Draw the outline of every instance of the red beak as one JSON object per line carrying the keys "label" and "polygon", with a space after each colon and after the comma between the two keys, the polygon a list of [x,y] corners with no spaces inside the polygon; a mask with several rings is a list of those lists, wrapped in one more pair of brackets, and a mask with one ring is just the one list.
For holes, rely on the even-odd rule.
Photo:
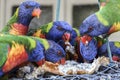
{"label": "red beak", "polygon": [[62,37],[65,42],[70,40],[70,33],[67,32],[66,31]]}
{"label": "red beak", "polygon": [[81,37],[81,40],[84,45],[85,45],[89,44],[87,43],[93,38],[87,35],[85,35]]}
{"label": "red beak", "polygon": [[35,17],[39,18],[41,14],[42,10],[41,12],[40,8],[35,8],[32,13],[32,16]]}

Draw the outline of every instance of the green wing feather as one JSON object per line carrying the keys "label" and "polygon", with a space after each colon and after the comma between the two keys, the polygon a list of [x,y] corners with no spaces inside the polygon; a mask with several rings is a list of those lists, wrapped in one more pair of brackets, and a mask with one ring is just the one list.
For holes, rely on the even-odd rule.
{"label": "green wing feather", "polygon": [[14,42],[17,43],[25,45],[26,49],[32,50],[33,49],[36,47],[36,41],[33,39],[27,36],[20,36],[7,34],[2,34],[1,32],[0,37],[0,42],[3,43],[9,43],[10,45],[11,46]]}
{"label": "green wing feather", "polygon": [[119,17],[120,13],[120,0],[109,0],[104,7],[97,12],[96,13],[97,16],[100,22],[104,24],[102,25],[109,26],[115,23],[120,22],[120,15]]}
{"label": "green wing feather", "polygon": [[19,9],[18,7],[15,13],[8,22],[6,26],[2,29],[2,32],[8,32],[10,29],[12,24],[16,22],[17,22],[18,18],[18,15]]}
{"label": "green wing feather", "polygon": [[28,33],[26,34],[30,36],[34,34],[32,33],[34,33],[38,30],[42,30],[41,31],[43,34],[48,33],[51,28],[52,28],[53,24],[53,22],[49,22],[51,23],[45,24],[44,25],[37,27],[39,28],[33,29],[29,29]]}
{"label": "green wing feather", "polygon": [[41,26],[38,28],[42,30],[42,33],[48,33],[51,28],[52,28],[53,24],[53,22],[51,22],[49,23]]}
{"label": "green wing feather", "polygon": [[74,29],[77,34],[77,36],[80,36],[80,33],[78,29],[74,28],[73,27],[73,31]]}
{"label": "green wing feather", "polygon": [[2,67],[2,66],[5,62],[7,58],[8,50],[9,44],[5,43],[0,43],[0,67]]}
{"label": "green wing feather", "polygon": [[35,37],[31,37],[34,39],[40,41],[42,45],[44,45],[46,51],[50,46],[47,40],[42,38]]}

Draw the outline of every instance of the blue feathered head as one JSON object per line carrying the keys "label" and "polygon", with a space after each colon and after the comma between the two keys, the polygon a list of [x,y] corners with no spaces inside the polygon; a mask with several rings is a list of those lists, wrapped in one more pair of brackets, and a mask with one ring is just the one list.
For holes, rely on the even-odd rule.
{"label": "blue feathered head", "polygon": [[[40,43],[41,42],[36,40],[36,47],[32,50],[27,52],[30,54],[28,54],[29,56],[28,57],[29,61],[36,62],[40,62],[41,60],[41,63],[43,59],[45,59],[44,52],[45,47],[44,49],[43,45]],[[39,63],[39,65],[40,65],[40,64]],[[41,64],[41,65],[42,65],[43,64]]]}
{"label": "blue feathered head", "polygon": [[82,37],[81,36],[80,47],[80,54],[82,55],[83,59],[88,60],[86,61],[91,61],[96,57],[97,53],[97,41],[93,38],[87,35],[86,35]]}
{"label": "blue feathered head", "polygon": [[[58,42],[58,41],[63,39],[63,35],[65,38],[69,38],[69,39],[71,38],[67,36],[68,33],[68,35],[72,32],[72,28],[67,22],[63,21],[55,21],[55,23],[54,21],[51,29],[50,29],[46,36],[46,38],[52,40],[56,42]],[[65,32],[65,36],[64,34]]]}
{"label": "blue feathered head", "polygon": [[105,26],[101,23],[99,21],[97,18],[96,14],[93,14],[91,15],[84,20],[82,24],[81,24],[79,28],[80,34],[82,36],[86,34],[92,36],[97,36],[107,33],[109,31],[109,27]]}
{"label": "blue feathered head", "polygon": [[18,22],[24,24],[22,25],[28,26],[32,18],[36,16],[37,17],[39,17],[41,12],[40,8],[40,4],[34,1],[31,0],[23,2],[22,3],[19,7],[18,17],[18,19],[19,17]]}
{"label": "blue feathered head", "polygon": [[[75,46],[77,42],[76,38],[77,40],[77,37],[81,36],[80,35],[79,30],[75,28],[73,28],[71,33],[70,36],[70,40],[69,41],[72,46]],[[60,39],[57,43],[61,46],[62,46],[63,49],[67,48],[66,47],[65,41],[61,39],[61,41]]]}
{"label": "blue feathered head", "polygon": [[48,61],[55,63],[59,62],[63,64],[64,64],[65,61],[63,61],[65,58],[66,54],[62,47],[53,41],[49,40],[51,41],[48,41],[50,45],[50,48],[45,51],[45,59]]}

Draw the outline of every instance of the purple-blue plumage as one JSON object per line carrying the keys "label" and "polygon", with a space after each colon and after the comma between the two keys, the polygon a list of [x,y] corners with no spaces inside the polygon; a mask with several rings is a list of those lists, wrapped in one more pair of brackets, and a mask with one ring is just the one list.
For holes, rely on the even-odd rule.
{"label": "purple-blue plumage", "polygon": [[[62,59],[65,58],[66,54],[62,47],[53,41],[49,40],[45,40],[48,41],[48,44],[42,45],[44,44],[41,40],[40,42],[40,38],[36,38],[38,39],[35,38],[36,42],[38,42],[36,44],[36,48],[35,48],[27,53],[30,53],[28,54],[29,56],[28,55],[29,59],[28,57],[29,61],[36,62],[37,62],[45,58],[46,61],[49,61],[54,63],[58,62]],[[49,48],[47,49],[45,49],[45,46],[49,46]]]}
{"label": "purple-blue plumage", "polygon": [[106,26],[105,26],[101,23],[100,22],[97,17],[96,14],[93,14],[91,15],[84,20],[82,24],[81,24],[79,28],[80,34],[81,36],[86,34],[92,36],[97,36],[107,33],[109,31],[110,27]]}
{"label": "purple-blue plumage", "polygon": [[72,28],[67,22],[63,21],[53,21],[55,22],[51,22],[47,24],[46,24],[35,29],[29,29],[28,34],[29,36],[33,36],[41,38],[45,38],[49,40],[52,40],[59,44],[63,47],[65,47],[65,42],[70,40],[72,30],[74,30]]}
{"label": "purple-blue plumage", "polygon": [[4,73],[0,68],[0,78]]}
{"label": "purple-blue plumage", "polygon": [[29,26],[29,24],[32,19],[33,18],[32,13],[35,8],[38,9],[36,8],[40,8],[40,4],[34,1],[25,1],[27,2],[23,2],[19,7],[18,21],[18,23],[20,23],[26,26]]}
{"label": "purple-blue plumage", "polygon": [[37,62],[45,58],[44,53],[44,47],[41,43],[41,42],[36,40],[36,47],[32,50],[27,53],[29,53],[28,56],[28,60],[32,62]]}
{"label": "purple-blue plumage", "polygon": [[97,53],[97,41],[93,38],[87,43],[89,44],[84,44],[81,40],[80,43],[80,54],[82,55],[83,59],[87,61],[91,61],[96,57]]}
{"label": "purple-blue plumage", "polygon": [[66,54],[62,47],[53,41],[49,40],[51,41],[48,41],[50,45],[49,49],[48,49],[44,52],[45,56],[45,58],[46,60],[54,63],[58,62],[62,59],[65,58]]}
{"label": "purple-blue plumage", "polygon": [[73,29],[71,33],[70,41],[71,45],[75,45],[76,41],[76,39],[78,36],[77,32]]}
{"label": "purple-blue plumage", "polygon": [[[109,42],[110,47],[111,51],[111,52],[113,55],[117,55],[120,56],[120,49],[119,45],[120,47],[120,42],[114,42],[113,41]],[[98,53],[100,53],[97,55],[102,56],[105,55],[103,56],[108,56],[107,47],[107,43],[105,43],[98,49]],[[118,45],[115,45],[116,44]]]}

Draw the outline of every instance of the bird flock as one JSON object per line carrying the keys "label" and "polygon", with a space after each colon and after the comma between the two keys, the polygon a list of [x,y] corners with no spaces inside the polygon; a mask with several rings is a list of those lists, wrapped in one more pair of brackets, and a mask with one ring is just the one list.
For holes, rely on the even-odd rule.
{"label": "bird flock", "polygon": [[[120,15],[119,8],[120,4],[120,0],[99,0],[100,5],[100,9],[95,13],[87,17],[80,25],[79,29],[74,28],[65,21],[52,21],[48,23],[41,26],[41,25],[34,29],[29,29],[29,25],[32,19],[35,17],[39,18],[41,13],[42,12],[40,8],[41,6],[38,2],[32,1],[28,1],[22,2],[18,8],[17,7],[16,11],[5,26],[0,33],[0,77],[10,73],[15,70],[15,69],[25,65],[28,63],[34,63],[38,65],[36,66],[41,66],[47,61],[54,63],[58,63],[64,65],[66,60],[73,60],[79,63],[83,63],[85,62],[92,63],[94,59],[99,57],[100,56],[104,56],[108,57],[106,38],[107,37],[114,32],[119,31],[120,29],[120,17],[117,15]],[[112,42],[109,42],[112,54],[112,59],[116,61],[119,61],[120,49],[120,42],[116,42],[110,41]]]}

